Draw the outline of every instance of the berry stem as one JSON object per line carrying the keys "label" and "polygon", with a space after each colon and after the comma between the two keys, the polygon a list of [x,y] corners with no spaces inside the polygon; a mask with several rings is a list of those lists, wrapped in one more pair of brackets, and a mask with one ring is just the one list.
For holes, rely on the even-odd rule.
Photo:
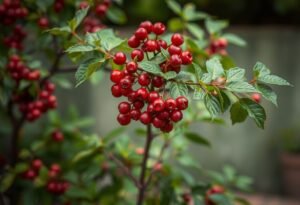
{"label": "berry stem", "polygon": [[137,201],[136,205],[142,205],[145,197],[145,193],[147,188],[146,178],[147,164],[149,158],[149,154],[152,140],[153,140],[153,138],[152,127],[151,124],[147,125],[147,137],[144,150],[145,150],[144,157],[143,155],[143,160],[141,165],[140,180],[139,178],[140,187],[138,187],[138,192]]}

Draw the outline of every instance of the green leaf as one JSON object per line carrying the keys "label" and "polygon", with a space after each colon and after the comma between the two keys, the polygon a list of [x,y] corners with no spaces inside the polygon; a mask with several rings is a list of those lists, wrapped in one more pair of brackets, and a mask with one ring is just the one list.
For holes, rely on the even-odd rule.
{"label": "green leaf", "polygon": [[204,19],[208,17],[208,15],[207,14],[202,12],[196,11],[196,8],[194,4],[190,3],[189,3],[185,5],[183,9],[183,18],[187,21],[194,21]]}
{"label": "green leaf", "polygon": [[107,14],[108,19],[114,23],[118,24],[122,24],[126,23],[127,19],[126,15],[125,14],[122,10],[117,7],[112,5],[112,7],[111,5],[107,11],[106,16]]}
{"label": "green leaf", "polygon": [[54,1],[55,0],[37,0],[35,1],[36,5],[40,8],[39,9],[45,12],[49,6],[53,5]]}
{"label": "green leaf", "polygon": [[103,137],[104,142],[108,142],[115,138],[120,136],[125,130],[125,129],[124,127],[120,127],[118,128],[117,128],[113,130]]}
{"label": "green leaf", "polygon": [[145,129],[141,128],[136,128],[138,129],[134,129],[136,130],[134,131],[137,136],[145,137],[147,135],[147,131]]}
{"label": "green leaf", "polygon": [[196,78],[198,82],[200,81],[203,74],[203,72],[200,66],[200,65],[197,64],[193,62],[192,65],[194,69],[194,73]]}
{"label": "green leaf", "polygon": [[108,51],[109,51],[117,47],[125,41],[120,38],[116,37],[112,29],[104,29],[97,32],[95,33],[100,37],[101,41],[101,45]]}
{"label": "green leaf", "polygon": [[274,75],[263,75],[265,76],[258,77],[258,79],[257,80],[264,83],[276,85],[288,86],[292,86],[289,82],[282,78],[278,76]]}
{"label": "green leaf", "polygon": [[160,75],[167,80],[169,80],[175,78],[176,78],[177,74],[177,73],[173,71],[168,71],[170,72],[162,73]]}
{"label": "green leaf", "polygon": [[266,114],[264,108],[259,104],[255,102],[250,99],[246,98],[244,98],[240,100],[240,102],[242,107],[247,110],[249,117],[251,117],[256,123],[258,127],[264,129],[264,123],[266,119]]}
{"label": "green leaf", "polygon": [[257,62],[254,67],[253,69],[254,73],[255,76],[257,77],[261,77],[267,75],[269,75],[271,72],[263,63],[259,62]]}
{"label": "green leaf", "polygon": [[233,124],[243,122],[245,121],[248,115],[248,113],[246,109],[244,109],[244,107],[239,103],[241,102],[238,102],[234,103],[231,107],[230,111],[230,115],[232,123]]}
{"label": "green leaf", "polygon": [[207,29],[210,34],[215,34],[219,32],[228,26],[228,21],[222,20],[215,20],[209,19],[205,21],[205,24]]}
{"label": "green leaf", "polygon": [[226,195],[220,194],[211,194],[213,195],[209,195],[209,197],[214,203],[222,205],[233,205],[230,200]]}
{"label": "green leaf", "polygon": [[196,24],[194,23],[188,23],[187,25],[187,29],[191,34],[197,38],[197,39],[202,40],[204,36],[204,32],[202,28]]}
{"label": "green leaf", "polygon": [[221,77],[225,75],[223,67],[220,62],[219,59],[215,58],[213,58],[209,60],[206,63],[206,67],[209,74],[211,74],[212,80],[214,80],[219,77]]}
{"label": "green leaf", "polygon": [[158,74],[162,73],[161,70],[161,68],[159,67],[160,66],[150,61],[144,61],[140,63],[139,62],[139,67],[145,71],[146,71],[153,74]]}
{"label": "green leaf", "polygon": [[9,189],[12,185],[16,177],[16,175],[14,173],[10,172],[8,173],[2,177],[1,178],[0,183],[1,181],[0,186],[0,191],[3,192],[4,192]]}
{"label": "green leaf", "polygon": [[235,197],[235,200],[238,204],[243,205],[250,205],[252,204],[245,199],[239,197]]}
{"label": "green leaf", "polygon": [[186,132],[188,133],[185,133],[185,137],[192,142],[198,144],[198,145],[211,146],[208,140],[203,137],[197,133],[190,132]]}
{"label": "green leaf", "polygon": [[79,65],[79,67],[76,72],[75,74],[76,82],[76,87],[83,83],[86,80],[98,69],[103,62],[104,64],[105,59],[103,58],[104,59],[90,58],[92,59],[88,59]]}
{"label": "green leaf", "polygon": [[168,29],[170,29],[170,31],[174,32],[183,30],[184,29],[184,25],[181,19],[179,18],[173,18],[169,20],[168,23]]}
{"label": "green leaf", "polygon": [[71,31],[70,27],[66,26],[62,27],[55,27],[51,29],[45,31],[48,32],[53,35],[64,36],[62,35],[67,35],[71,33]]}
{"label": "green leaf", "polygon": [[180,96],[187,96],[188,94],[188,89],[187,85],[183,83],[172,82],[171,81],[169,85],[170,89],[170,96],[171,94],[172,98],[176,98]]}
{"label": "green leaf", "polygon": [[89,158],[97,152],[99,151],[98,147],[97,149],[93,148],[92,150],[91,148],[86,150],[81,151],[74,156],[72,160],[72,163],[77,163],[82,160],[88,158]]}
{"label": "green leaf", "polygon": [[227,39],[228,42],[234,44],[238,46],[246,46],[246,44],[247,44],[245,40],[244,40],[238,36],[234,34],[228,33],[226,35],[225,33],[222,37],[226,39]]}
{"label": "green leaf", "polygon": [[89,7],[86,8],[77,10],[77,11],[74,18],[69,22],[70,29],[73,31],[75,31],[78,26],[79,26],[82,21],[86,16],[88,12],[89,8]]}
{"label": "green leaf", "polygon": [[212,118],[214,118],[223,111],[222,110],[222,109],[219,99],[215,96],[208,94],[206,94],[204,98],[204,103],[206,108],[210,114]]}
{"label": "green leaf", "polygon": [[240,68],[236,67],[237,68],[232,68],[226,71],[226,81],[227,83],[235,81],[243,81],[245,78],[245,69]]}
{"label": "green leaf", "polygon": [[259,94],[259,91],[253,86],[247,82],[239,81],[235,81],[227,83],[225,87],[226,87],[226,89],[232,92],[243,93],[249,93],[258,92]]}
{"label": "green leaf", "polygon": [[166,2],[169,8],[176,14],[180,16],[182,15],[182,11],[180,10],[182,10],[180,4],[179,5],[176,1],[172,0],[167,0],[167,2]]}
{"label": "green leaf", "polygon": [[68,48],[65,52],[71,53],[78,52],[87,52],[95,50],[96,48],[90,45],[82,45],[76,44],[78,45],[74,45]]}
{"label": "green leaf", "polygon": [[257,83],[255,86],[257,90],[259,90],[262,95],[265,99],[270,101],[271,102],[276,106],[278,106],[277,101],[277,95],[272,89],[272,88],[264,84]]}

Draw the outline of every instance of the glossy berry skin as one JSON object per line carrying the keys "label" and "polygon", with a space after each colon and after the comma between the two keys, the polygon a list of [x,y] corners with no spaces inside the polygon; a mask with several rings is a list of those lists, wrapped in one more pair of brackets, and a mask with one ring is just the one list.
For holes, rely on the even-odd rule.
{"label": "glossy berry skin", "polygon": [[183,117],[183,115],[181,111],[176,111],[172,112],[171,116],[171,120],[174,122],[176,122],[180,121]]}
{"label": "glossy berry skin", "polygon": [[131,58],[134,60],[135,59],[139,62],[143,60],[144,58],[144,52],[143,51],[139,49],[134,49],[136,50],[133,50],[131,54]]}
{"label": "glossy berry skin", "polygon": [[144,28],[138,28],[135,33],[136,34],[134,34],[137,39],[142,40],[146,39],[148,36],[148,31]]}
{"label": "glossy berry skin", "polygon": [[122,78],[124,77],[124,73],[122,71],[118,70],[112,70],[110,77],[110,80],[115,83],[119,83]]}
{"label": "glossy berry skin", "polygon": [[148,89],[143,88],[139,88],[136,92],[137,92],[137,96],[141,99],[143,100],[147,100],[149,94],[147,90]]}
{"label": "glossy berry skin", "polygon": [[170,116],[169,112],[165,111],[163,111],[161,112],[156,116],[161,120],[168,120]]}
{"label": "glossy berry skin", "polygon": [[169,45],[168,51],[170,55],[172,55],[176,54],[181,55],[182,49],[179,47],[172,45],[170,47]]}
{"label": "glossy berry skin", "polygon": [[138,79],[138,83],[142,86],[148,86],[151,82],[151,81],[150,77],[148,73],[142,73],[139,77]]}
{"label": "glossy berry skin", "polygon": [[148,33],[151,33],[153,29],[153,26],[151,22],[149,21],[145,21],[141,23],[139,27],[141,28],[145,28],[146,29]]}
{"label": "glossy berry skin", "polygon": [[185,51],[183,52],[182,52],[181,56],[182,64],[187,65],[192,63],[193,59],[192,55],[189,51]]}
{"label": "glossy berry skin", "polygon": [[138,67],[136,63],[132,61],[132,62],[127,63],[126,66],[126,71],[129,73],[135,73],[137,71]]}
{"label": "glossy berry skin", "polygon": [[135,37],[137,36],[131,36],[128,40],[128,45],[132,48],[137,48],[140,44],[140,40]]}
{"label": "glossy berry skin", "polygon": [[166,29],[165,25],[163,23],[159,22],[158,22],[154,24],[153,27],[153,31],[156,35],[160,35],[164,33]]}
{"label": "glossy berry skin", "polygon": [[181,57],[177,54],[173,54],[175,55],[171,55],[170,60],[170,64],[173,66],[178,66],[182,64],[182,62]]}
{"label": "glossy berry skin", "polygon": [[161,131],[168,133],[172,131],[173,129],[173,124],[171,122],[167,122],[164,126],[164,127],[161,128]]}
{"label": "glossy berry skin", "polygon": [[131,88],[132,84],[131,80],[128,78],[122,78],[120,81],[120,85],[122,89],[127,89]]}
{"label": "glossy berry skin", "polygon": [[158,76],[154,76],[152,80],[152,85],[157,88],[159,88],[163,86],[164,84],[164,79],[162,77]]}
{"label": "glossy berry skin", "polygon": [[121,102],[118,107],[118,109],[121,114],[125,114],[129,113],[131,109],[131,105],[127,102]]}
{"label": "glossy berry skin", "polygon": [[157,99],[152,103],[155,111],[158,112],[162,111],[163,109],[164,111],[165,105],[165,104],[163,100],[159,98],[160,99]]}
{"label": "glossy berry skin", "polygon": [[117,98],[122,96],[122,94],[121,87],[118,85],[113,85],[111,88],[111,92],[114,97],[118,97]]}
{"label": "glossy berry skin", "polygon": [[177,107],[177,105],[176,100],[175,100],[171,98],[169,100],[168,98],[165,102],[165,105],[167,110],[172,111],[176,109]]}
{"label": "glossy berry skin", "polygon": [[143,112],[140,117],[140,121],[144,124],[146,125],[150,124],[152,120],[151,115],[147,112]]}
{"label": "glossy berry skin", "polygon": [[133,104],[134,108],[138,109],[142,109],[144,106],[144,102],[139,100],[135,101]]}
{"label": "glossy berry skin", "polygon": [[131,120],[131,118],[130,114],[119,114],[117,117],[117,119],[120,125],[124,126],[129,124]]}
{"label": "glossy berry skin", "polygon": [[168,46],[166,41],[160,39],[159,41],[158,39],[158,44],[161,48],[166,49],[167,49]]}
{"label": "glossy berry skin", "polygon": [[145,45],[145,50],[148,52],[153,52],[157,50],[158,49],[158,45],[156,41],[154,40],[147,40],[144,45]]}
{"label": "glossy berry skin", "polygon": [[261,101],[261,95],[258,93],[253,93],[251,96],[252,100],[256,102],[256,103],[260,103]]}
{"label": "glossy berry skin", "polygon": [[172,35],[171,40],[172,44],[176,46],[181,46],[183,44],[184,40],[183,36],[181,34],[177,33],[176,33]]}
{"label": "glossy berry skin", "polygon": [[150,104],[151,103],[153,102],[160,97],[158,93],[154,91],[151,91],[148,96],[148,100]]}
{"label": "glossy berry skin", "polygon": [[161,120],[157,117],[155,117],[152,122],[153,126],[157,128],[161,128],[165,126],[165,124],[166,124],[164,120]]}
{"label": "glossy berry skin", "polygon": [[141,115],[141,111],[138,109],[134,109],[130,111],[130,115],[131,119],[135,120],[135,121],[139,120]]}
{"label": "glossy berry skin", "polygon": [[123,65],[126,61],[126,55],[122,52],[118,52],[114,55],[113,59],[114,63],[118,65]]}
{"label": "glossy berry skin", "polygon": [[176,101],[177,107],[179,110],[183,110],[187,108],[188,106],[188,102],[187,98],[183,97],[185,96],[181,96],[177,98]]}

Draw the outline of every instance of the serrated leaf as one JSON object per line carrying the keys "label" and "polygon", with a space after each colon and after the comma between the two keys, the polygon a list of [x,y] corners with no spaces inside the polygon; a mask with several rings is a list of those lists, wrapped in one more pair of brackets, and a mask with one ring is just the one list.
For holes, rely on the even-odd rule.
{"label": "serrated leaf", "polygon": [[238,46],[246,46],[246,44],[247,44],[245,40],[244,40],[238,36],[234,34],[228,33],[226,35],[225,33],[222,37],[226,39],[227,39],[228,42],[234,44]]}
{"label": "serrated leaf", "polygon": [[103,62],[104,64],[105,59],[91,58],[92,59],[88,59],[79,65],[79,67],[76,72],[75,74],[76,82],[76,87],[83,83],[86,80],[98,69]]}
{"label": "serrated leaf", "polygon": [[173,18],[169,20],[168,23],[168,29],[170,29],[170,31],[174,32],[183,30],[184,29],[184,25],[181,18]]}
{"label": "serrated leaf", "polygon": [[95,50],[96,48],[90,45],[82,45],[76,44],[78,45],[74,45],[68,48],[65,52],[71,53],[80,52],[87,52]]}
{"label": "serrated leaf", "polygon": [[197,64],[193,62],[192,65],[194,69],[194,73],[196,78],[198,82],[201,80],[203,73],[203,72],[200,66]]}
{"label": "serrated leaf", "polygon": [[267,75],[269,75],[271,72],[263,63],[259,62],[257,62],[253,68],[254,74],[257,77],[261,77]]}
{"label": "serrated leaf", "polygon": [[193,99],[196,100],[204,100],[205,94],[205,92],[200,88],[196,88],[198,89],[194,89]]}
{"label": "serrated leaf", "polygon": [[277,95],[272,89],[272,88],[264,84],[257,83],[255,86],[256,86],[256,89],[260,91],[262,95],[265,99],[270,101],[271,102],[276,106],[278,106],[277,101]]}
{"label": "serrated leaf", "polygon": [[66,26],[62,27],[56,27],[45,31],[51,33],[53,35],[66,35],[71,33],[71,31],[70,27]]}
{"label": "serrated leaf", "polygon": [[111,5],[107,11],[106,15],[110,21],[112,21],[114,23],[118,24],[122,24],[126,23],[127,19],[126,15],[125,14],[122,10],[117,7],[112,5],[112,7]]}
{"label": "serrated leaf", "polygon": [[258,92],[259,94],[259,91],[253,86],[247,82],[239,81],[235,81],[227,83],[226,84],[225,88],[230,91],[232,92],[243,93],[251,93]]}
{"label": "serrated leaf", "polygon": [[189,132],[188,132],[184,134],[187,139],[194,143],[199,144],[197,145],[211,146],[208,140],[207,140],[202,136],[197,133]]}
{"label": "serrated leaf", "polygon": [[233,124],[243,122],[245,121],[248,115],[248,113],[246,109],[243,109],[245,108],[241,106],[240,102],[238,102],[234,103],[231,107],[230,111],[230,115],[232,123]]}
{"label": "serrated leaf", "polygon": [[173,71],[168,71],[170,72],[162,73],[160,75],[167,80],[169,80],[175,78],[176,78],[177,74],[177,73]]}
{"label": "serrated leaf", "polygon": [[219,32],[228,26],[228,21],[222,20],[215,20],[209,19],[205,21],[205,24],[207,29],[210,34],[215,34]]}
{"label": "serrated leaf", "polygon": [[261,76],[257,78],[257,80],[264,83],[276,85],[287,86],[291,86],[291,84],[287,81],[284,79],[278,76],[274,75],[263,75],[265,76]]}
{"label": "serrated leaf", "polygon": [[77,30],[76,29],[80,24],[86,16],[88,12],[89,8],[89,7],[86,8],[77,10],[75,16],[69,23],[70,29],[73,31]]}
{"label": "serrated leaf", "polygon": [[190,3],[189,3],[185,5],[183,9],[183,18],[187,21],[194,21],[204,19],[208,17],[208,15],[207,14],[202,12],[196,11],[196,8],[194,4]]}
{"label": "serrated leaf", "polygon": [[247,110],[249,117],[251,117],[256,123],[258,127],[264,129],[264,123],[266,119],[266,114],[264,108],[259,104],[255,102],[250,99],[246,98],[244,98],[240,100],[240,102],[242,107]]}
{"label": "serrated leaf", "polygon": [[140,63],[139,62],[139,67],[145,71],[146,71],[153,74],[158,74],[162,73],[161,70],[161,69],[157,64],[150,61],[144,61]]}
{"label": "serrated leaf", "polygon": [[188,23],[187,25],[187,29],[191,34],[197,38],[197,39],[202,40],[204,36],[204,32],[202,28],[196,24],[194,23]]}
{"label": "serrated leaf", "polygon": [[208,73],[212,74],[211,75],[213,81],[214,80],[219,77],[221,77],[225,75],[223,67],[220,62],[219,59],[215,58],[213,58],[211,59],[206,62],[206,66]]}
{"label": "serrated leaf", "polygon": [[204,98],[204,103],[206,108],[210,114],[212,118],[214,118],[223,111],[222,110],[222,109],[219,99],[215,96],[208,94],[206,94]]}
{"label": "serrated leaf", "polygon": [[226,81],[227,83],[235,81],[243,81],[245,78],[245,69],[240,68],[236,67],[237,68],[232,68],[226,71]]}
{"label": "serrated leaf", "polygon": [[180,96],[187,96],[188,94],[188,89],[187,85],[183,83],[172,82],[171,81],[169,86],[170,88],[170,94],[172,98],[176,98]]}
{"label": "serrated leaf", "polygon": [[182,12],[180,11],[182,10],[180,4],[179,5],[176,1],[172,0],[167,0],[167,4],[170,9],[176,14],[180,16],[181,16]]}

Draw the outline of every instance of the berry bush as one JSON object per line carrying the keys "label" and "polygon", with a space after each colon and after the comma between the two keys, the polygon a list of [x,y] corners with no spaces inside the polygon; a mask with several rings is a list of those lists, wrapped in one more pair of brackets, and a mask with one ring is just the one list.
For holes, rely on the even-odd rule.
{"label": "berry bush", "polygon": [[[248,191],[251,181],[248,177],[238,175],[234,169],[226,165],[221,172],[210,171],[200,166],[190,153],[189,147],[190,143],[202,146],[211,146],[208,140],[199,134],[190,130],[191,125],[199,123],[222,123],[220,116],[228,110],[233,124],[245,121],[247,117],[252,118],[259,128],[264,128],[266,113],[261,103],[263,97],[277,106],[277,97],[270,85],[290,86],[289,82],[271,72],[263,63],[259,62],[254,65],[252,79],[247,80],[245,76],[246,70],[236,66],[227,51],[228,44],[243,46],[247,43],[237,36],[223,31],[228,25],[227,21],[217,19],[205,13],[196,10],[193,4],[181,5],[175,1],[169,0],[165,2],[178,17],[171,19],[168,23],[144,21],[126,38],[107,26],[106,23],[121,24],[126,23],[126,16],[122,9],[121,1],[103,0],[78,1],[74,0],[21,1],[17,0],[3,0],[0,4],[1,47],[0,68],[0,113],[1,117],[0,186],[0,203],[5,204],[42,204],[85,205],[108,204],[190,205],[194,204],[217,205],[238,203],[247,204],[245,200],[234,194],[236,190]],[[73,87],[66,75],[74,73],[76,87],[87,81],[101,83],[101,78],[110,78],[111,84],[105,86],[110,89],[113,97],[120,98],[120,103],[114,106],[119,112],[115,120],[122,126],[104,135],[91,134],[91,118],[81,118],[74,107],[70,107],[69,111],[63,115],[55,109],[62,103],[55,95],[56,86],[67,90]],[[126,128],[136,121],[140,128],[126,132]],[[197,175],[193,175],[191,171],[196,171]]]}

